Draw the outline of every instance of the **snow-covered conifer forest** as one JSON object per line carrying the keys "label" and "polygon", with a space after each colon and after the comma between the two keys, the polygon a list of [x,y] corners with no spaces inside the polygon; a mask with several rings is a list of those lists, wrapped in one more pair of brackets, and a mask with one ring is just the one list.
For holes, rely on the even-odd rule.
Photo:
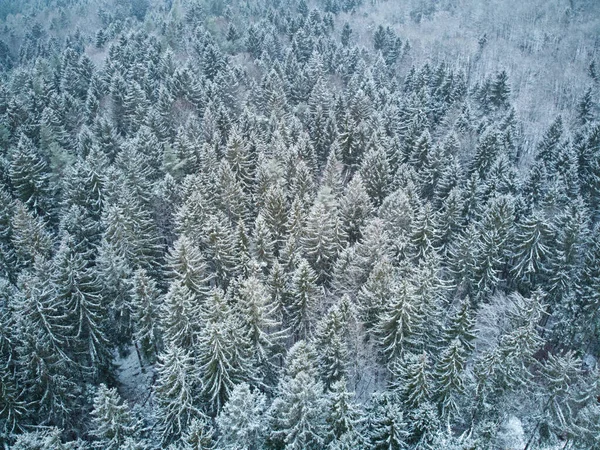
{"label": "snow-covered conifer forest", "polygon": [[0,0],[0,449],[10,450],[281,450],[517,450],[600,449],[600,1],[583,0]]}

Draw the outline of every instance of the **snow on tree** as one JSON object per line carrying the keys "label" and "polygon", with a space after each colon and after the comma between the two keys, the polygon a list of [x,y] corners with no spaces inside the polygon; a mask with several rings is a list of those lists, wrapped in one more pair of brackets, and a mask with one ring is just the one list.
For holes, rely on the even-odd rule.
{"label": "snow on tree", "polygon": [[437,384],[437,395],[440,402],[442,415],[454,414],[458,413],[458,407],[455,402],[455,395],[459,395],[464,393],[464,371],[466,363],[466,353],[460,340],[456,337],[442,352],[436,366],[435,376]]}
{"label": "snow on tree", "polygon": [[[120,450],[225,448],[436,449],[565,446],[569,448],[598,448],[598,349],[600,345],[600,127],[597,101],[599,77],[593,39],[599,16],[597,2],[574,2],[562,13],[554,2],[461,1],[462,8],[448,8],[447,2],[386,2],[345,0],[242,2],[240,9],[217,1],[119,2],[61,1],[58,10],[41,1],[0,3],[0,447],[37,449],[116,448]],[[428,30],[437,30],[449,38],[436,48]],[[391,22],[402,17],[402,38]],[[468,17],[475,5],[479,22]]]}
{"label": "snow on tree", "polygon": [[283,445],[288,449],[322,449],[326,442],[327,434],[326,414],[327,402],[324,394],[324,385],[317,379],[317,371],[313,363],[310,359],[310,349],[307,353],[305,341],[300,341],[290,351],[288,358],[288,373],[283,376],[277,389],[275,398],[268,412],[271,431],[270,440],[276,445]]}
{"label": "snow on tree", "polygon": [[276,319],[276,306],[272,304],[271,299],[263,283],[257,277],[252,276],[242,281],[238,289],[236,297],[236,304],[244,334],[249,339],[251,356],[264,382],[271,385],[276,377],[275,359],[282,351],[282,339],[285,335],[279,330],[280,324]]}
{"label": "snow on tree", "polygon": [[201,301],[203,297],[207,293],[211,278],[207,265],[201,253],[192,240],[182,235],[174,244],[166,259],[172,278],[188,289],[195,297],[197,301]]}
{"label": "snow on tree", "polygon": [[380,318],[376,328],[376,332],[379,337],[379,344],[388,362],[393,362],[395,358],[402,356],[406,352],[418,346],[420,342],[420,334],[419,325],[423,318],[420,315],[415,302],[415,288],[408,280],[400,280],[397,286],[394,286],[392,295],[388,304]]}
{"label": "snow on tree", "polygon": [[391,384],[397,388],[399,397],[408,409],[415,409],[427,402],[431,397],[433,393],[433,385],[431,363],[427,353],[424,352],[420,354],[407,353],[406,356],[396,362],[392,367],[392,372],[394,376]]}
{"label": "snow on tree", "polygon": [[158,437],[161,445],[167,445],[172,442],[178,441],[194,419],[203,416],[197,405],[197,391],[200,385],[193,359],[188,351],[172,345],[168,345],[165,350],[159,357],[159,362],[157,366],[157,378],[153,388],[153,394],[156,400],[159,413],[157,427]]}
{"label": "snow on tree", "polygon": [[51,213],[48,202],[51,195],[50,175],[48,164],[30,139],[23,135],[20,139],[18,144],[13,150],[11,154],[8,174],[17,198],[34,211],[40,215],[47,215]]}
{"label": "snow on tree", "polygon": [[317,311],[319,296],[317,285],[317,276],[306,260],[301,259],[296,269],[293,274],[290,285],[292,296],[289,305],[287,313],[289,317],[290,327],[296,337],[306,339],[311,335],[313,326]]}
{"label": "snow on tree", "polygon": [[110,352],[111,344],[107,335],[107,306],[100,293],[99,279],[89,267],[83,255],[74,248],[72,238],[66,234],[63,238],[53,261],[55,269],[52,281],[54,294],[64,309],[64,324],[69,326],[70,351],[73,358],[85,367],[95,373],[107,370],[111,360]]}
{"label": "snow on tree", "polygon": [[246,383],[241,383],[234,388],[229,399],[217,417],[216,422],[220,433],[219,448],[228,449],[244,449],[251,450],[263,448],[265,437],[265,431],[264,424],[266,408],[266,398],[264,394],[256,390],[251,390],[250,386]]}
{"label": "snow on tree", "polygon": [[199,335],[201,330],[200,315],[200,305],[195,295],[179,280],[174,280],[170,285],[169,290],[165,296],[160,315],[160,320],[163,331],[165,343],[180,347],[187,350],[193,350],[198,343]]}
{"label": "snow on tree", "polygon": [[341,378],[332,384],[329,397],[329,414],[327,418],[327,423],[334,440],[343,440],[344,435],[349,435],[353,433],[361,434],[362,430],[362,420],[361,418],[362,412],[354,399],[354,394],[347,389],[347,382],[345,378]]}
{"label": "snow on tree", "polygon": [[343,230],[348,237],[350,243],[356,242],[362,235],[362,228],[365,224],[373,209],[372,203],[362,179],[358,172],[348,183],[340,200],[340,218],[342,222]]}
{"label": "snow on tree", "polygon": [[162,329],[160,321],[160,302],[162,298],[154,280],[148,276],[144,269],[140,269],[135,272],[131,281],[131,297],[133,316],[134,335],[136,339],[140,344],[143,352],[146,357],[152,355],[154,358],[162,347]]}
{"label": "snow on tree", "polygon": [[373,146],[364,156],[361,163],[360,174],[364,183],[366,190],[375,206],[379,206],[389,192],[391,182],[390,169],[385,149],[379,146]]}
{"label": "snow on tree", "polygon": [[206,402],[206,408],[208,412],[214,415],[218,414],[228,398],[235,385],[241,382],[251,380],[253,373],[249,352],[251,347],[250,337],[240,321],[233,312],[222,291],[215,289],[208,297],[202,314],[203,326],[196,349],[198,356],[196,362],[201,382],[201,396]]}
{"label": "snow on tree", "polygon": [[314,338],[315,346],[319,354],[318,361],[321,378],[328,389],[336,382],[346,377],[349,357],[349,353],[347,340],[348,318],[348,311],[347,298],[343,298],[340,302],[334,305],[327,314],[318,324],[316,329]]}
{"label": "snow on tree", "polygon": [[115,388],[108,389],[105,384],[101,384],[98,389],[94,398],[94,408],[92,412],[92,433],[99,441],[104,448],[112,450],[121,448],[127,437],[132,435],[136,430],[135,424],[128,406],[123,403]]}
{"label": "snow on tree", "polygon": [[386,393],[377,395],[373,399],[373,405],[368,417],[368,437],[372,448],[378,450],[388,449],[389,450],[398,450],[407,448],[409,432],[407,423],[399,402],[390,394]]}
{"label": "snow on tree", "polygon": [[184,435],[180,444],[184,450],[212,450],[214,447],[213,439],[214,431],[207,418],[197,418],[192,420],[188,427],[188,431]]}

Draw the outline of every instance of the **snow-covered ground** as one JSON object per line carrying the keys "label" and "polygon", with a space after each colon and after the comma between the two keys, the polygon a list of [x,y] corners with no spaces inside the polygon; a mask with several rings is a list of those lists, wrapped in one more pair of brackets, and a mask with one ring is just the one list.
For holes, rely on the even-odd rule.
{"label": "snow-covered ground", "polygon": [[120,382],[119,391],[120,395],[131,404],[136,404],[141,405],[150,401],[149,398],[155,372],[153,366],[144,361],[142,366],[137,354],[135,347],[130,346],[127,356],[116,355],[115,360],[118,367],[118,381]]}

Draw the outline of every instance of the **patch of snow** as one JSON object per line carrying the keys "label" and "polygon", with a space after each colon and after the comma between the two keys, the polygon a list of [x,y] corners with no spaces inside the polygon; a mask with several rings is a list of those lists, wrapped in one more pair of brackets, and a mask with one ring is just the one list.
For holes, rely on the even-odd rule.
{"label": "patch of snow", "polygon": [[597,363],[597,359],[592,355],[590,354],[586,354],[583,358],[583,364],[587,369],[592,370],[596,367]]}
{"label": "patch of snow", "polygon": [[498,447],[502,449],[509,450],[523,449],[525,445],[525,435],[522,423],[520,419],[513,415],[511,415],[503,422],[496,437]]}
{"label": "patch of snow", "polygon": [[135,348],[132,344],[128,350],[128,354],[123,357],[120,355],[115,355],[115,362],[118,367],[117,371],[119,384],[119,394],[131,404],[142,404],[146,402],[149,396],[155,373],[153,366],[144,361],[143,368]]}

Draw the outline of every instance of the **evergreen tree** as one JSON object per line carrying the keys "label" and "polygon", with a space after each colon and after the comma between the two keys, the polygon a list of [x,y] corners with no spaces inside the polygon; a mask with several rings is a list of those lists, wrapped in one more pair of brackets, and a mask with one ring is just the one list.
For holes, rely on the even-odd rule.
{"label": "evergreen tree", "polygon": [[175,280],[170,286],[164,300],[164,304],[160,316],[165,342],[171,345],[179,347],[188,351],[192,351],[198,343],[201,328],[200,317],[200,306],[194,294],[179,280]]}
{"label": "evergreen tree", "polygon": [[464,372],[466,361],[466,355],[460,339],[457,338],[450,342],[449,346],[441,353],[440,358],[436,366],[435,376],[437,384],[437,395],[439,399],[441,411],[443,415],[459,413],[458,407],[454,396],[463,394],[465,389]]}
{"label": "evergreen tree", "polygon": [[448,343],[452,342],[455,339],[459,339],[460,343],[468,354],[474,350],[474,341],[476,338],[475,321],[472,316],[469,299],[468,297],[460,301],[458,307],[453,314],[449,317],[446,325],[444,328],[444,340]]}
{"label": "evergreen tree", "polygon": [[326,421],[326,398],[323,394],[324,386],[316,379],[316,370],[313,363],[308,358],[311,353],[306,351],[306,343],[300,341],[289,351],[287,367],[288,373],[283,377],[277,389],[277,394],[268,413],[271,426],[271,434],[270,439],[274,445],[283,446],[288,449],[322,449],[325,443],[327,430]]}
{"label": "evergreen tree", "polygon": [[507,106],[509,101],[510,89],[508,82],[508,77],[507,73],[503,70],[497,74],[495,79],[491,86],[490,100],[494,106],[499,107]]}
{"label": "evergreen tree", "polygon": [[38,430],[21,434],[17,438],[14,444],[11,448],[18,450],[71,450],[75,448],[76,442],[71,442],[63,443],[62,434],[64,430],[54,427],[50,427],[43,430]]}
{"label": "evergreen tree", "polygon": [[588,88],[577,106],[578,119],[581,125],[586,125],[594,119],[594,102],[592,96],[592,92],[591,88]]}
{"label": "evergreen tree", "polygon": [[347,382],[345,378],[344,377],[332,384],[329,399],[329,404],[327,422],[329,429],[335,440],[342,440],[344,435],[360,432],[361,425],[361,416],[362,412],[354,400],[354,394],[347,389]]}
{"label": "evergreen tree", "polygon": [[275,255],[277,255],[280,247],[283,245],[284,239],[288,231],[287,223],[288,219],[288,206],[283,189],[279,185],[274,185],[265,193],[264,205],[261,211],[266,225],[270,233],[274,248]]}
{"label": "evergreen tree", "polygon": [[515,239],[516,243],[513,257],[514,263],[512,271],[517,282],[524,284],[526,286],[533,286],[536,281],[541,281],[540,277],[544,277],[546,268],[545,265],[548,257],[549,249],[549,244],[553,238],[551,229],[544,216],[536,211],[533,215],[524,217],[522,222],[517,224],[517,227]]}
{"label": "evergreen tree", "polygon": [[[45,418],[46,422],[62,425],[71,421],[67,414],[76,404],[76,395],[79,391],[78,386],[67,375],[74,372],[77,366],[68,353],[68,340],[71,334],[70,324],[65,323],[65,308],[61,301],[54,295],[50,278],[53,268],[51,263],[38,258],[35,264],[33,273],[21,272],[12,304],[14,321],[15,336],[20,336],[20,340],[14,343],[18,363],[17,380],[22,387],[23,400],[29,405],[33,405]],[[8,355],[3,355],[2,365],[7,369],[11,369],[7,359]],[[6,351],[6,336],[3,332],[2,351]],[[6,318],[3,313],[2,317],[4,326]]]}
{"label": "evergreen tree", "polygon": [[343,27],[342,30],[341,38],[341,42],[344,47],[348,47],[349,43],[350,43],[350,39],[352,35],[352,29],[349,24],[350,23],[346,22]]}
{"label": "evergreen tree", "polygon": [[60,247],[54,257],[53,289],[58,301],[63,305],[65,317],[64,323],[69,326],[70,351],[74,359],[88,369],[95,373],[101,373],[109,368],[111,357],[111,346],[106,334],[107,326],[107,311],[105,301],[100,294],[99,281],[89,267],[83,255],[74,248],[72,238],[67,235],[62,238]]}
{"label": "evergreen tree", "polygon": [[265,286],[256,277],[252,276],[240,283],[237,295],[237,304],[240,314],[240,320],[245,334],[249,339],[250,351],[259,372],[265,383],[269,384],[274,381],[276,369],[274,365],[274,359],[281,350],[281,343],[282,333],[276,331],[280,325],[275,318],[276,307],[272,303]]}
{"label": "evergreen tree", "polygon": [[554,164],[558,155],[559,145],[561,144],[561,140],[563,136],[564,130],[562,118],[558,116],[546,132],[538,145],[538,152],[536,155],[536,160],[543,161],[546,166]]}
{"label": "evergreen tree", "polygon": [[327,315],[318,323],[315,335],[315,346],[319,354],[318,361],[321,378],[328,389],[336,382],[347,376],[348,355],[349,353],[347,346],[346,335],[348,328],[348,310],[347,297],[346,297],[330,309]]}
{"label": "evergreen tree", "polygon": [[157,404],[157,408],[159,413],[158,418],[157,429],[161,445],[165,446],[172,442],[177,442],[193,420],[203,416],[195,403],[199,381],[195,372],[192,357],[187,351],[172,345],[168,345],[164,353],[160,355],[157,367],[157,378],[153,389]]}
{"label": "evergreen tree", "polygon": [[34,216],[22,203],[17,203],[15,209],[14,215],[11,219],[11,243],[15,250],[14,254],[17,263],[17,267],[21,267],[31,265],[37,257],[48,258],[53,245],[53,237],[48,231],[44,222],[39,216]]}
{"label": "evergreen tree", "polygon": [[105,230],[103,237],[119,256],[123,257],[129,267],[140,267],[145,269],[154,276],[158,271],[158,263],[157,258],[160,253],[159,240],[154,223],[149,212],[141,203],[141,198],[133,196],[131,192],[124,192],[116,203],[108,205],[104,210],[102,220]]}
{"label": "evergreen tree", "polygon": [[340,223],[339,214],[330,191],[325,188],[319,194],[314,204],[309,213],[302,242],[303,249],[307,259],[315,270],[320,281],[324,281],[329,279],[332,266],[338,254],[341,250],[345,239]]}
{"label": "evergreen tree", "polygon": [[240,36],[239,35],[239,31],[238,33],[237,29],[233,23],[230,23],[228,29],[226,36],[226,40],[233,43],[233,42],[237,41]]}
{"label": "evergreen tree", "polygon": [[425,352],[419,355],[409,353],[392,369],[398,374],[398,380],[393,383],[397,385],[402,401],[409,409],[415,409],[422,405],[430,399],[433,392],[433,386],[429,359]]}
{"label": "evergreen tree", "polygon": [[120,397],[115,388],[109,389],[102,383],[98,389],[94,398],[94,408],[92,412],[92,421],[93,427],[92,434],[99,440],[99,444],[106,449],[120,449],[126,438],[134,433],[135,427],[131,414],[127,405],[122,403]]}
{"label": "evergreen tree", "polygon": [[0,367],[0,440],[5,441],[10,436],[21,430],[21,423],[27,411],[26,405],[22,398],[22,393],[19,392],[17,382],[14,376],[6,366],[6,362],[2,360]]}
{"label": "evergreen tree", "polygon": [[370,273],[367,280],[360,289],[357,297],[359,312],[359,316],[369,332],[378,324],[381,316],[384,312],[388,301],[393,295],[393,278],[394,272],[389,261],[385,259],[377,262]]}
{"label": "evergreen tree", "polygon": [[143,269],[140,269],[134,273],[131,283],[131,297],[133,314],[134,334],[136,339],[140,344],[145,357],[156,356],[162,347],[162,333],[160,321],[160,306],[161,296],[153,279],[149,277]]}
{"label": "evergreen tree", "polygon": [[50,180],[50,171],[47,163],[33,143],[30,139],[23,135],[20,139],[18,144],[12,151],[10,156],[9,177],[15,193],[16,197],[38,214],[41,215],[47,215],[52,213],[50,206],[51,189]]}
{"label": "evergreen tree", "polygon": [[290,327],[296,337],[305,339],[310,336],[315,322],[316,310],[318,303],[318,295],[316,283],[317,277],[306,260],[301,259],[298,264],[290,283],[291,298],[287,312],[289,316]]}
{"label": "evergreen tree", "polygon": [[266,286],[273,310],[273,316],[275,320],[281,324],[282,329],[285,328],[285,324],[287,321],[286,309],[288,308],[288,303],[290,295],[288,287],[289,281],[289,276],[285,271],[282,265],[277,261],[275,261],[266,280]]}
{"label": "evergreen tree", "polygon": [[234,237],[235,235],[225,216],[219,214],[209,217],[201,233],[202,239],[202,244],[205,250],[206,259],[209,266],[209,271],[215,274],[216,281],[218,285],[225,286],[236,274],[239,267],[239,262],[236,253]]}
{"label": "evergreen tree", "polygon": [[360,174],[356,173],[344,189],[344,194],[340,200],[340,217],[344,233],[348,236],[349,243],[353,243],[359,240],[362,235],[361,229],[365,224],[373,209],[372,203]]}
{"label": "evergreen tree", "polygon": [[183,449],[188,450],[211,450],[214,448],[213,441],[213,437],[214,431],[210,424],[209,420],[205,418],[193,419],[189,425],[188,430],[184,435],[182,442]]}
{"label": "evergreen tree", "polygon": [[131,276],[131,269],[123,256],[118,254],[116,249],[103,238],[96,259],[96,264],[93,270],[94,274],[98,278],[100,294],[107,304],[107,308],[110,312],[111,318],[109,327],[111,336],[111,340],[118,345],[122,346],[130,342],[132,333],[132,304],[130,294],[130,286],[128,282]]}
{"label": "evergreen tree", "polygon": [[212,277],[208,271],[208,267],[202,255],[192,240],[182,235],[175,243],[167,256],[166,261],[170,270],[172,279],[176,282],[178,282],[192,293],[197,301],[201,301],[208,290],[208,286]]}
{"label": "evergreen tree", "polygon": [[266,403],[266,396],[256,390],[252,391],[247,383],[241,383],[234,388],[228,401],[223,408],[216,420],[221,436],[219,443],[219,448],[228,449],[238,449],[257,450],[263,448],[265,436],[265,428],[263,424],[265,419]]}
{"label": "evergreen tree", "polygon": [[274,257],[274,251],[275,243],[262,215],[260,213],[256,218],[253,235],[254,244],[253,249],[254,257],[256,260],[265,271],[269,268],[273,261]]}
{"label": "evergreen tree", "polygon": [[[497,344],[482,354],[475,363],[474,371],[477,383],[477,395],[480,403],[491,399],[500,399],[503,393],[527,384],[532,376],[529,370],[535,353],[541,346],[543,342],[539,332],[539,323],[546,313],[546,306],[543,302],[544,294],[538,290],[529,297],[523,297],[518,294],[513,294],[510,299],[511,309],[508,316],[510,324],[507,330],[500,337]],[[460,346],[456,345],[459,351]]]}
{"label": "evergreen tree", "polygon": [[434,250],[433,246],[435,225],[433,212],[430,203],[427,203],[424,207],[419,210],[412,226],[412,232],[410,244],[411,246],[412,254],[417,261],[424,258],[427,258]]}
{"label": "evergreen tree", "polygon": [[207,404],[207,409],[212,415],[217,415],[228,399],[231,392],[235,385],[244,381],[250,381],[252,373],[248,355],[250,344],[250,340],[245,331],[227,303],[223,293],[219,290],[214,290],[208,297],[203,316],[204,327],[199,337],[199,342],[197,348],[197,366],[200,372],[201,386],[201,395]]}
{"label": "evergreen tree", "polygon": [[400,407],[400,403],[390,393],[386,393],[380,395],[373,399],[374,405],[369,415],[369,438],[372,448],[376,450],[397,450],[407,448],[409,432],[407,423]]}
{"label": "evergreen tree", "polygon": [[376,207],[379,206],[389,192],[391,182],[389,162],[384,148],[377,146],[373,146],[364,156],[361,163],[360,172],[366,190]]}
{"label": "evergreen tree", "polygon": [[419,334],[418,325],[422,319],[415,304],[415,288],[406,279],[399,282],[398,286],[394,286],[391,298],[384,312],[381,316],[377,328],[377,333],[380,337],[380,345],[384,354],[387,358],[387,362],[392,362],[396,357],[401,356],[406,351],[416,347],[419,343]]}

